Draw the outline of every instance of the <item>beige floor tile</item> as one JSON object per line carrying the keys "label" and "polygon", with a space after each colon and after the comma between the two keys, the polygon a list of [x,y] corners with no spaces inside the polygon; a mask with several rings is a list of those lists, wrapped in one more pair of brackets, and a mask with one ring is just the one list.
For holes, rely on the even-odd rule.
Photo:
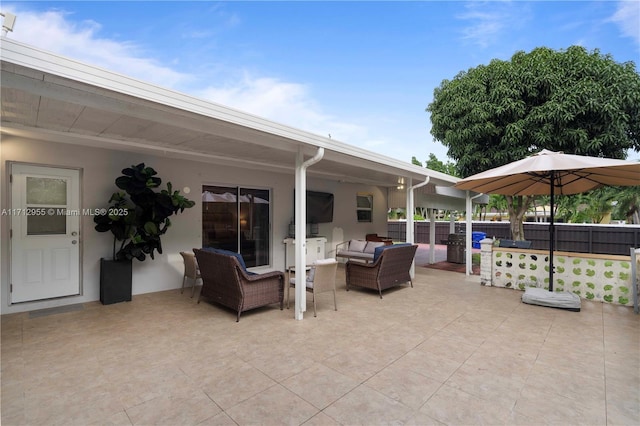
{"label": "beige floor tile", "polygon": [[400,368],[409,371],[425,376],[442,383],[449,379],[454,372],[462,365],[462,362],[453,359],[445,354],[437,354],[423,351],[416,349],[408,353],[394,363],[394,367]]}
{"label": "beige floor tile", "polygon": [[202,382],[201,387],[213,401],[225,410],[226,410],[251,397],[273,386],[276,382],[254,367],[247,363],[243,363],[224,370],[218,369],[216,374],[210,375]]}
{"label": "beige floor tile", "polygon": [[405,425],[410,426],[441,426],[446,424],[431,417],[422,411],[418,411],[409,419],[405,423]]}
{"label": "beige floor tile", "polygon": [[245,358],[247,362],[275,381],[280,382],[312,366],[316,362],[312,359],[302,356],[288,345],[284,345],[278,347],[267,349],[261,351],[255,352],[253,356]]}
{"label": "beige floor tile", "polygon": [[530,418],[539,420],[540,423],[551,424],[601,425],[606,423],[606,404],[604,400],[582,400],[578,401],[557,393],[550,386],[546,389],[541,389],[536,386],[525,385],[517,401],[514,411]]}
{"label": "beige floor tile", "polygon": [[638,404],[633,404],[623,400],[614,400],[612,401],[608,400],[607,407],[607,425],[636,425],[640,424],[640,409]]}
{"label": "beige floor tile", "polygon": [[74,392],[65,391],[55,394],[49,393],[25,393],[25,413],[24,417],[26,425],[39,424],[47,425],[58,424],[83,425],[101,422],[105,419],[110,419],[122,412],[123,408],[117,396],[101,385],[93,388],[79,389]]}
{"label": "beige floor tile", "polygon": [[513,374],[506,374],[487,365],[480,367],[465,364],[453,374],[446,384],[453,388],[458,389],[483,400],[491,404],[502,408],[508,410],[512,409],[525,383],[525,380]]}
{"label": "beige floor tile", "polygon": [[366,385],[360,385],[343,397],[325,409],[323,412],[341,424],[353,425],[401,424],[409,420],[414,415],[414,410],[392,399],[387,397]]}
{"label": "beige floor tile", "polygon": [[104,418],[100,418],[95,421],[87,424],[91,425],[116,426],[129,426],[133,424],[128,416],[124,410],[115,413],[110,416],[105,416]]}
{"label": "beige floor tile", "polygon": [[191,397],[193,393],[199,390],[198,384],[174,365],[167,365],[161,368],[142,369],[131,371],[127,373],[123,372],[110,376],[107,387],[114,394],[118,396],[120,402],[124,408],[129,408],[150,400],[170,396],[181,399],[187,399]]}
{"label": "beige floor tile", "polygon": [[302,424],[305,426],[340,426],[340,424],[332,418],[328,416],[323,412],[319,412],[310,419]]}
{"label": "beige floor tile", "polygon": [[360,382],[363,382],[373,376],[389,364],[394,361],[394,358],[385,353],[374,352],[362,346],[356,346],[342,352],[323,361],[324,365],[335,370]]}
{"label": "beige floor tile", "polygon": [[419,411],[423,415],[425,415],[447,425],[492,425],[503,424],[507,419],[510,413],[510,410],[488,402],[461,390],[452,387],[444,384],[436,393]]}
{"label": "beige floor tile", "polygon": [[539,419],[530,418],[516,411],[512,411],[509,416],[505,422],[505,425],[514,426],[539,426],[544,423]]}
{"label": "beige floor tile", "polygon": [[344,268],[338,270],[338,311],[324,310],[316,319],[307,311],[304,321],[293,321],[291,310],[280,311],[277,306],[246,312],[236,324],[234,312],[205,301],[201,303],[176,290],[134,296],[133,302],[103,306],[98,302],[85,304],[83,310],[36,318],[23,314],[0,316],[0,423],[10,425],[72,425],[191,424],[214,425],[269,424],[449,424],[640,424],[640,317],[629,308],[584,301],[582,312],[576,313],[522,304],[520,291],[479,286],[478,277],[417,267],[414,288],[405,286],[385,292],[382,300],[375,292],[345,291]]}
{"label": "beige floor tile", "polygon": [[416,350],[426,352],[438,356],[446,357],[455,361],[462,363],[468,359],[478,348],[479,346],[474,344],[462,342],[444,333],[438,332],[431,336],[416,348]]}
{"label": "beige floor tile", "polygon": [[545,345],[541,350],[536,362],[536,366],[540,366],[546,368],[551,371],[555,371],[569,373],[578,373],[596,378],[600,378],[604,376],[604,370],[605,358],[603,353],[595,353],[591,351],[583,351],[574,346],[556,347],[549,347]]}
{"label": "beige floor tile", "polygon": [[526,382],[527,388],[535,388],[542,391],[551,389],[555,393],[580,401],[604,401],[606,393],[605,382],[605,377],[595,377],[577,372],[560,371],[556,369],[550,369],[545,366],[538,364],[533,369]]}
{"label": "beige floor tile", "polygon": [[319,409],[323,409],[337,400],[359,385],[360,382],[348,376],[338,372],[321,364],[317,363],[311,367],[289,378],[282,382],[283,386],[310,403]]}
{"label": "beige floor tile", "polygon": [[161,396],[144,402],[125,410],[133,425],[189,425],[198,424],[222,412],[222,410],[202,392],[199,391],[186,398],[170,396]]}
{"label": "beige floor tile", "polygon": [[365,382],[366,385],[378,391],[386,396],[407,406],[416,410],[420,408],[442,385],[442,383],[420,374],[394,365],[392,365],[377,374]]}
{"label": "beige floor tile", "polygon": [[319,410],[295,394],[278,384],[271,387],[227,410],[226,413],[239,425],[254,425],[258,424],[265,425],[299,425],[309,420],[319,412]]}
{"label": "beige floor tile", "polygon": [[640,424],[640,379],[627,378],[627,379],[618,381],[612,380],[607,376],[606,396],[607,416],[607,420],[608,424],[627,424],[629,425]]}
{"label": "beige floor tile", "polygon": [[220,412],[220,413],[207,419],[202,422],[198,423],[198,426],[237,426],[237,423],[230,418],[225,412]]}

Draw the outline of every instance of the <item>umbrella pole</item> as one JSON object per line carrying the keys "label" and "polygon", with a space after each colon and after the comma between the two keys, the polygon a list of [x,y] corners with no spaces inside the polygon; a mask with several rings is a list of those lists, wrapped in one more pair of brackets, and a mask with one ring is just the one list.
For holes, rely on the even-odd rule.
{"label": "umbrella pole", "polygon": [[549,291],[552,292],[553,288],[554,262],[553,263],[555,237],[554,233],[554,203],[555,181],[555,173],[552,169],[550,183],[551,181],[550,194],[550,226],[549,230],[550,236],[550,241],[549,248],[550,246],[549,263]]}

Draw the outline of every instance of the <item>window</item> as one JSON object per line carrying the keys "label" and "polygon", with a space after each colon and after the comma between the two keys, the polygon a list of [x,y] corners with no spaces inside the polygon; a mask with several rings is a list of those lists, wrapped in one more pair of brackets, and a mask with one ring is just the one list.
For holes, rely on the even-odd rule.
{"label": "window", "polygon": [[203,211],[202,232],[203,247],[213,247],[233,251],[242,255],[247,267],[268,265],[270,257],[270,190],[235,187],[212,186],[204,185],[202,191]]}
{"label": "window", "polygon": [[372,222],[373,198],[372,194],[357,194],[357,218],[358,222]]}

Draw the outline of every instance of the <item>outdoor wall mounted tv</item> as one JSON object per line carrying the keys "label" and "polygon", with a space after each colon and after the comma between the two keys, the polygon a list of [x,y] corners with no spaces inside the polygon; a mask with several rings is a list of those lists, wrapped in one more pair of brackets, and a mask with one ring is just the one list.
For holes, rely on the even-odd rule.
{"label": "outdoor wall mounted tv", "polygon": [[334,199],[334,195],[330,193],[311,191],[306,191],[306,224],[328,223],[333,222]]}

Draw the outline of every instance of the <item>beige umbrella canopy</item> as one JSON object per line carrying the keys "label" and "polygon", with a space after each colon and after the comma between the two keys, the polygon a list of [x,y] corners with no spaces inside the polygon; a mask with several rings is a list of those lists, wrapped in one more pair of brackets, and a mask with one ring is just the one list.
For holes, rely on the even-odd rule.
{"label": "beige umbrella canopy", "polygon": [[565,154],[542,149],[542,151],[520,160],[470,176],[458,182],[455,186],[460,189],[489,194],[516,195],[550,195],[551,199],[549,274],[549,290],[553,291],[554,222],[553,215],[555,194],[575,194],[606,186],[640,186],[640,162]]}
{"label": "beige umbrella canopy", "polygon": [[458,182],[455,186],[460,189],[490,194],[517,195],[551,195],[551,180],[553,175],[553,186],[555,194],[575,194],[584,192],[604,186],[633,186],[640,185],[640,163],[614,159],[573,155],[545,150],[525,158],[466,178]]}

